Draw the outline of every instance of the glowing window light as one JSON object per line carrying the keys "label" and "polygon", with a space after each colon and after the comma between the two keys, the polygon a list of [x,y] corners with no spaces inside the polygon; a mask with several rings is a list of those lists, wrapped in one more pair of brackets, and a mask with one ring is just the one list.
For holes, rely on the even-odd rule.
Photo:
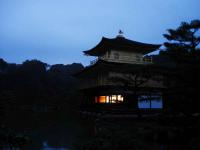
{"label": "glowing window light", "polygon": [[119,103],[123,102],[124,98],[122,95],[113,95],[109,96],[96,96],[95,99],[95,103]]}
{"label": "glowing window light", "polygon": [[99,103],[106,103],[106,96],[99,96]]}
{"label": "glowing window light", "polygon": [[106,96],[106,103],[109,103],[109,96]]}
{"label": "glowing window light", "polygon": [[118,101],[123,102],[123,97],[120,95],[117,96]]}
{"label": "glowing window light", "polygon": [[116,99],[117,99],[116,95],[112,95],[111,98],[111,103],[116,103]]}
{"label": "glowing window light", "polygon": [[115,100],[117,99],[117,96],[116,95],[112,95],[112,98],[110,99]]}

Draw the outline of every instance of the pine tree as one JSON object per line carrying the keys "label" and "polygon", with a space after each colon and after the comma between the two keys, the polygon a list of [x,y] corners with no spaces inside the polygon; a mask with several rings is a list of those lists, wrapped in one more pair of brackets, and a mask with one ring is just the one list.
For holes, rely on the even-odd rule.
{"label": "pine tree", "polygon": [[200,50],[199,46],[200,42],[200,20],[194,20],[189,23],[185,22],[182,22],[180,26],[176,29],[169,29],[167,34],[164,34],[164,37],[169,41],[164,43],[166,49],[159,54],[161,55],[168,56],[173,63],[175,67],[174,77],[168,77],[166,81],[171,83],[169,85],[169,92],[174,94],[170,96],[171,102],[173,98],[174,103],[176,103],[175,108],[179,107],[180,110],[183,111],[187,112],[198,111],[198,107],[199,103],[198,99],[195,97],[199,96],[200,82]]}

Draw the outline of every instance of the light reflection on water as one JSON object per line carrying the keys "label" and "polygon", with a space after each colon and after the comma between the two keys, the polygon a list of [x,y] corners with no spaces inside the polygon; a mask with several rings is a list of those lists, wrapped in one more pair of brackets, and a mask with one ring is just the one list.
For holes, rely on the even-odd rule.
{"label": "light reflection on water", "polygon": [[[70,149],[64,148],[58,148],[46,147],[47,148],[42,148],[42,150],[68,150]],[[17,148],[14,150],[20,150],[22,149]],[[12,150],[10,149],[0,149],[3,150]]]}
{"label": "light reflection on water", "polygon": [[53,148],[49,147],[47,148],[43,148],[43,150],[67,150],[69,149],[63,148]]}
{"label": "light reflection on water", "polygon": [[[163,108],[163,105],[161,100],[153,100],[151,103],[152,103],[151,106],[151,108]],[[149,101],[142,101],[138,103],[139,108],[150,108],[150,103]]]}
{"label": "light reflection on water", "polygon": [[43,149],[41,150],[70,150],[66,148],[56,147],[51,147],[47,144],[49,143],[45,141],[44,143],[43,141]]}
{"label": "light reflection on water", "polygon": [[151,97],[151,100],[148,99],[148,96],[144,95],[139,97],[138,107],[141,108],[163,108],[163,105],[162,96],[158,96],[156,95]]}

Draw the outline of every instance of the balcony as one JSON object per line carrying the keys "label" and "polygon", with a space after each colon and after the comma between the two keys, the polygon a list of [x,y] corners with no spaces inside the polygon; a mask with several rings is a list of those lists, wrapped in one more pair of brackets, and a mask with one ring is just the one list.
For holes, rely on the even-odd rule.
{"label": "balcony", "polygon": [[90,65],[88,66],[92,66],[93,65],[100,59],[107,61],[114,62],[124,63],[137,64],[152,64],[153,62],[153,61],[152,57],[143,57],[131,60],[129,59],[125,60],[127,59],[118,59],[108,58],[100,57],[95,59],[91,61],[90,60]]}
{"label": "balcony", "polygon": [[143,57],[143,61],[145,64],[149,64],[153,63],[153,61],[152,57]]}
{"label": "balcony", "polygon": [[98,60],[98,58],[95,59],[91,61],[90,62],[90,66],[94,65]]}

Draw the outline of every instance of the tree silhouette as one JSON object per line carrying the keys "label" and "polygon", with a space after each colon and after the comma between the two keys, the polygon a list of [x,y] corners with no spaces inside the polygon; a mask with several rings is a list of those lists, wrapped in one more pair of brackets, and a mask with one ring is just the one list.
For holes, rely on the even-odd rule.
{"label": "tree silhouette", "polygon": [[[137,110],[139,109],[138,106],[139,95],[140,97],[144,91],[143,92],[143,88],[147,87],[148,86],[148,82],[153,78],[151,77],[155,77],[156,74],[155,73],[153,70],[153,66],[151,65],[147,65],[145,66],[136,66],[131,69],[128,73],[126,73],[122,76],[116,76],[110,77],[110,81],[111,79],[114,83],[115,81],[119,83],[120,83],[124,86],[125,90],[130,90],[131,88],[132,93],[127,95],[125,103],[129,106],[131,106],[131,108],[135,108]],[[146,89],[145,95],[146,94],[150,92],[150,91]],[[151,95],[152,94],[148,94],[148,99],[150,99]]]}
{"label": "tree silhouette", "polygon": [[165,42],[164,44],[166,48],[166,53],[171,57],[174,62],[179,63],[191,63],[191,61],[195,58],[197,58],[193,61],[197,61],[195,60],[200,58],[198,58],[199,54],[199,46],[198,48],[200,41],[199,31],[200,27],[200,20],[194,20],[189,23],[185,22],[182,22],[180,26],[176,29],[168,29],[168,33],[163,35],[169,42]]}
{"label": "tree silhouette", "polygon": [[[28,130],[34,128],[38,125],[41,127],[45,124],[43,120],[43,115],[47,116],[46,120],[55,115],[59,114],[61,111],[65,113],[66,109],[67,109],[72,105],[71,103],[75,104],[74,100],[69,96],[73,96],[71,91],[77,82],[72,76],[73,73],[80,71],[83,67],[82,65],[77,63],[66,65],[59,64],[51,66],[45,63],[38,60],[28,60],[20,64],[16,64],[8,63],[2,59],[0,59],[0,148],[1,150],[3,145],[7,149],[8,145],[14,149],[26,149],[26,145],[35,143],[30,143],[26,136],[22,135]],[[13,131],[12,134],[9,134],[9,141],[8,138],[8,131],[4,132],[4,129],[1,129],[1,126],[5,126],[9,130]],[[34,139],[36,143],[39,140]],[[36,122],[33,120],[40,120]]]}
{"label": "tree silhouette", "polygon": [[199,104],[198,100],[195,97],[199,96],[199,85],[200,81],[199,77],[200,73],[200,51],[199,47],[200,39],[199,33],[200,25],[200,20],[194,20],[189,23],[185,22],[184,22],[176,29],[169,29],[167,34],[164,34],[164,37],[169,41],[164,43],[165,47],[165,51],[160,52],[160,56],[167,56],[169,59],[174,65],[174,76],[172,77],[167,77],[166,81],[169,82],[168,85],[171,94],[172,93],[173,93],[169,99],[175,99],[173,103],[176,103],[176,109],[180,109],[178,110],[186,112],[198,111],[197,105]]}

